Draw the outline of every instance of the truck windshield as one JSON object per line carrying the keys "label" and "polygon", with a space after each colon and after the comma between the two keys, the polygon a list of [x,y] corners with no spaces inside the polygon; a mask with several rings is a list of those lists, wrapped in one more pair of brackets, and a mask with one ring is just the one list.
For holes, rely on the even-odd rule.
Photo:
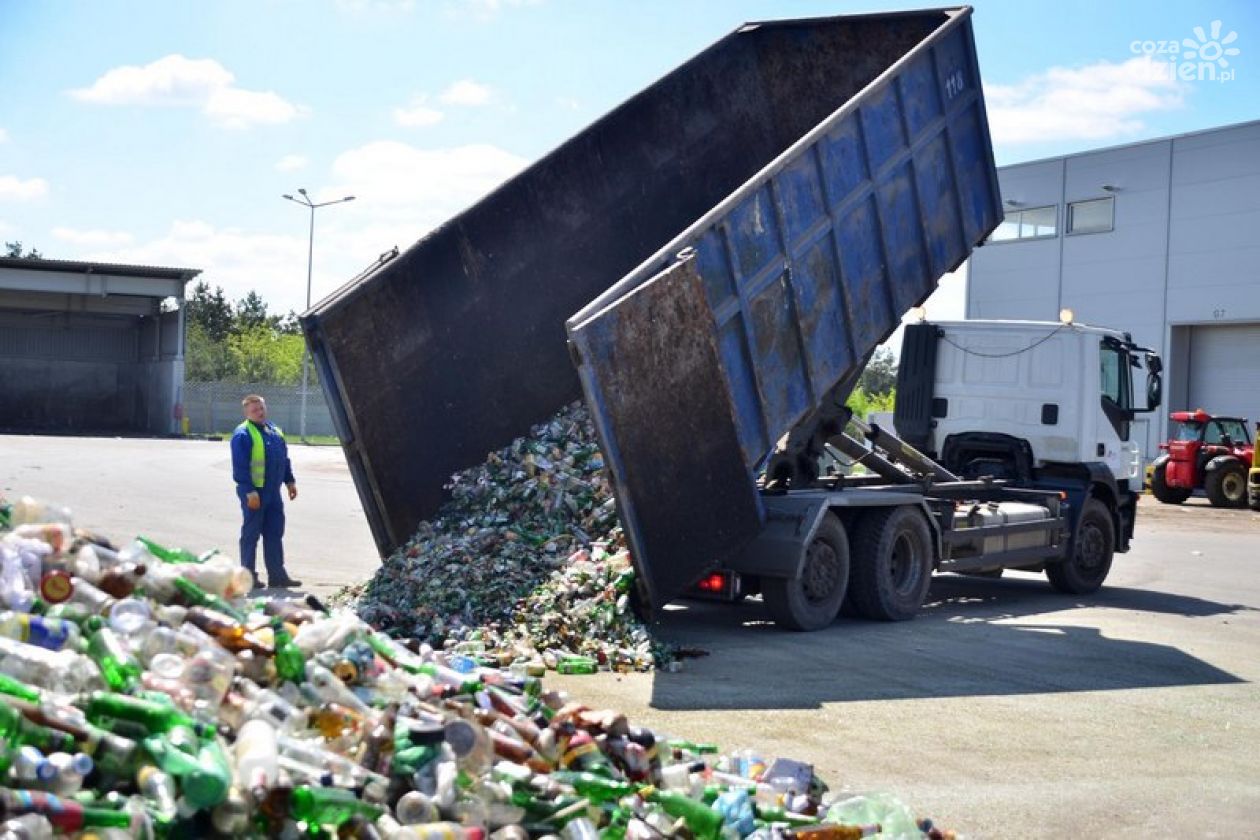
{"label": "truck windshield", "polygon": [[1203,424],[1196,421],[1182,421],[1177,424],[1174,435],[1174,439],[1178,441],[1194,442],[1199,440]]}

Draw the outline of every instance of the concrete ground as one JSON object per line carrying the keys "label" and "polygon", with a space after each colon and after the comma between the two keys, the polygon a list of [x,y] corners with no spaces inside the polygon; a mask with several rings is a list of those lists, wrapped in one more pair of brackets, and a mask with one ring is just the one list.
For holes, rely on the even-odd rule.
{"label": "concrete ground", "polygon": [[[1253,837],[1260,795],[1260,513],[1213,510],[1201,499],[1173,508],[1143,498],[1133,552],[1118,557],[1107,587],[1095,597],[1075,598],[1053,594],[1043,577],[1018,573],[999,580],[940,576],[921,615],[911,623],[887,624],[845,620],[814,634],[784,634],[769,623],[756,600],[737,606],[689,603],[667,611],[659,628],[664,638],[707,652],[673,673],[548,678],[590,705],[616,707],[638,722],[675,735],[806,760],[836,789],[892,791],[920,811],[973,837]],[[197,550],[214,545],[234,554],[238,511],[231,491],[226,442],[0,436],[0,492],[57,499],[73,507],[80,522],[116,537],[140,533]],[[371,574],[378,561],[339,449],[294,447],[292,456],[302,495],[289,507],[290,570],[319,594]]]}

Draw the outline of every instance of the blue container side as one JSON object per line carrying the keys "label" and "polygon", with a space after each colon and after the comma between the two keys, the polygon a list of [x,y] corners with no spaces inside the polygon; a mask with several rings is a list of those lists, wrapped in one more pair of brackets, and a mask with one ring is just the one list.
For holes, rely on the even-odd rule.
{"label": "blue container side", "polygon": [[[683,247],[695,248],[695,262],[712,315],[720,366],[747,475],[751,481],[780,438],[818,406],[832,389],[853,376],[877,346],[894,331],[902,314],[928,297],[942,275],[956,268],[1000,221],[1001,210],[968,9],[955,11],[944,25],[681,237],[614,287],[621,296],[660,273]],[[607,294],[568,321],[570,336],[585,349],[580,374],[615,477],[630,467],[616,441],[607,438],[611,424],[590,334],[581,330],[603,318],[615,318],[616,296]],[[653,539],[628,522],[633,553],[640,554]],[[621,500],[624,516],[633,514],[633,500]]]}

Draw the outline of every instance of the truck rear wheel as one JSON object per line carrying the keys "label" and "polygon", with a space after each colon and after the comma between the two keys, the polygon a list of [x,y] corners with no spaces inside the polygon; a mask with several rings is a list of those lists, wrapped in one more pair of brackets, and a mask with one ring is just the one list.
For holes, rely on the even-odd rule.
{"label": "truck rear wheel", "polygon": [[931,582],[933,543],[928,525],[920,511],[912,506],[900,506],[890,509],[871,511],[861,518],[856,535],[856,560],[851,571],[850,596],[858,613],[870,619],[894,621],[907,620],[915,616],[926,597]]}
{"label": "truck rear wheel", "polygon": [[1154,469],[1151,482],[1152,495],[1159,501],[1166,504],[1183,504],[1190,496],[1192,491],[1170,486],[1166,482],[1166,464],[1161,464]]}
{"label": "truck rear wheel", "polygon": [[781,628],[798,631],[813,631],[829,626],[837,617],[847,589],[850,569],[849,543],[843,525],[834,515],[829,514],[824,517],[807,549],[800,575],[794,579],[763,577],[762,582],[763,597],[770,615]]}
{"label": "truck rear wheel", "polygon": [[1047,565],[1046,574],[1049,581],[1056,590],[1068,594],[1089,594],[1098,590],[1108,575],[1113,558],[1116,539],[1114,522],[1106,505],[1092,496],[1085,501],[1078,527],[1072,556],[1060,562]]}
{"label": "truck rear wheel", "polygon": [[1211,505],[1218,507],[1243,507],[1247,501],[1247,472],[1240,463],[1234,462],[1208,472],[1203,485]]}

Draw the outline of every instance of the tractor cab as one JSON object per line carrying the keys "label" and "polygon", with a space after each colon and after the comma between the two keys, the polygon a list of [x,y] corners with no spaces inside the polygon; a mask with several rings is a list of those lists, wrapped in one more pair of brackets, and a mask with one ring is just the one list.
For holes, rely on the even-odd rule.
{"label": "tractor cab", "polygon": [[1254,447],[1246,418],[1213,416],[1201,408],[1194,411],[1171,412],[1170,418],[1174,423],[1170,440],[1159,447],[1167,453],[1155,460],[1151,491],[1162,503],[1181,504],[1197,489],[1205,490],[1211,504],[1222,507],[1241,507],[1247,503],[1247,474],[1254,457]]}

